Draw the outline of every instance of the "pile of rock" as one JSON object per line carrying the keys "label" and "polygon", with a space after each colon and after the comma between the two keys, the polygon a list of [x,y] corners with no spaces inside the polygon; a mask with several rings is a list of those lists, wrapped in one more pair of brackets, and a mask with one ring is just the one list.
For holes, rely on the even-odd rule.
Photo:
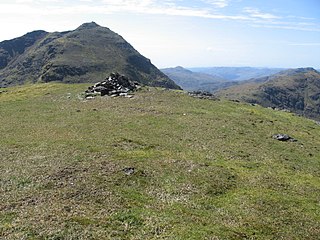
{"label": "pile of rock", "polygon": [[106,95],[114,97],[119,96],[129,96],[128,93],[140,88],[140,87],[139,83],[131,81],[125,76],[121,75],[118,73],[111,73],[109,77],[107,77],[104,81],[96,83],[92,86],[88,87],[88,88],[85,92],[85,97],[87,98],[91,98],[98,95],[104,96]]}
{"label": "pile of rock", "polygon": [[209,92],[203,91],[195,91],[187,93],[190,95],[188,96],[190,96],[201,99],[219,100],[215,95]]}
{"label": "pile of rock", "polygon": [[272,136],[274,140],[275,139],[281,141],[285,141],[296,142],[297,140],[286,134],[276,134]]}

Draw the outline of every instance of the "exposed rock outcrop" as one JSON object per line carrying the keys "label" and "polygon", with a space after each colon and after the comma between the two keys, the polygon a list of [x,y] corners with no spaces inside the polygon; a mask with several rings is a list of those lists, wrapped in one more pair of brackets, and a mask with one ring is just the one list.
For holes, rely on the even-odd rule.
{"label": "exposed rock outcrop", "polygon": [[187,93],[190,95],[188,96],[190,96],[201,99],[207,99],[214,100],[218,101],[219,99],[213,94],[209,92],[203,91],[194,91],[192,92]]}

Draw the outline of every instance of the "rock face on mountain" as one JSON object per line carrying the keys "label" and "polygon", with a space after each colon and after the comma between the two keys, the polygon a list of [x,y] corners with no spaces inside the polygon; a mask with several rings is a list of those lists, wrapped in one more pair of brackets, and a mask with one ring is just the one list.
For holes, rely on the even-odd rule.
{"label": "rock face on mountain", "polygon": [[252,103],[256,103],[266,107],[269,107],[289,110],[307,117],[319,120],[320,118],[320,73],[312,68],[301,68],[297,69],[290,69],[268,77],[252,80],[240,85],[221,91],[217,94],[221,97],[225,97],[231,99],[236,99]]}
{"label": "rock face on mountain", "polygon": [[151,63],[150,60],[144,57],[119,35],[115,33],[106,27],[102,27],[93,22],[84,24],[72,31],[50,33],[43,31],[34,31],[16,39],[0,42],[0,87],[4,87],[26,83],[59,81],[68,83],[91,82],[96,82],[103,78],[112,72],[118,72],[126,76],[133,81],[152,86],[157,86],[176,89],[180,89],[177,85]]}

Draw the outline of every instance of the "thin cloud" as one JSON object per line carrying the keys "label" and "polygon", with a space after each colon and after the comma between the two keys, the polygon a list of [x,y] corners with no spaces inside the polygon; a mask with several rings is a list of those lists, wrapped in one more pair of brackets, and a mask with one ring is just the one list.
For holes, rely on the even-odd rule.
{"label": "thin cloud", "polygon": [[[252,7],[247,7],[237,14],[222,14],[218,8],[225,8],[231,5],[232,0],[202,0],[203,3],[207,3],[207,7],[192,7],[183,5],[184,1],[162,0],[164,1],[154,0],[102,0],[98,1],[86,0],[80,0],[81,4],[73,4],[68,1],[58,0],[49,1],[47,0],[16,0],[6,4],[0,4],[0,14],[7,15],[20,14],[23,16],[36,15],[40,16],[61,15],[67,14],[71,16],[77,14],[99,14],[130,13],[141,14],[164,15],[176,16],[193,17],[222,20],[239,21],[254,27],[307,31],[320,32],[319,25],[315,24],[315,20],[307,19],[302,20],[302,18],[290,16],[291,17],[280,16]],[[55,4],[61,2],[64,4]]]}
{"label": "thin cloud", "polygon": [[17,0],[14,2],[19,3],[35,3],[35,1],[33,0]]}
{"label": "thin cloud", "polygon": [[229,4],[229,0],[205,0],[204,2],[212,5],[219,8],[224,8],[228,6]]}
{"label": "thin cloud", "polygon": [[244,12],[248,14],[249,16],[253,18],[268,19],[280,19],[281,17],[273,15],[273,14],[261,12],[259,9],[250,7],[246,7],[245,9],[244,7]]}
{"label": "thin cloud", "polygon": [[319,24],[317,24],[313,21],[314,19],[294,16],[278,16],[270,13],[266,13],[256,8],[248,7],[243,9],[243,13],[244,11],[251,20],[247,22],[253,27],[260,28],[283,29],[288,30],[305,31],[314,32],[319,32],[320,30]]}
{"label": "thin cloud", "polygon": [[249,20],[249,18],[245,16],[241,15],[232,15],[216,14],[212,13],[210,8],[200,8],[179,6],[175,4],[167,4],[171,1],[165,1],[163,5],[154,0],[103,0],[102,5],[98,6],[81,5],[76,7],[52,7],[50,14],[65,14],[70,12],[70,14],[79,13],[87,13],[110,14],[118,12],[125,12],[143,14],[165,15],[176,16],[194,17],[215,19],[236,20]]}
{"label": "thin cloud", "polygon": [[283,25],[267,24],[251,24],[252,27],[261,28],[279,29],[292,30],[302,31],[315,32],[320,32],[320,28],[312,27],[305,27],[297,25],[292,24],[288,25]]}
{"label": "thin cloud", "polygon": [[2,15],[13,15],[13,14],[21,16],[26,15],[28,15],[41,14],[42,10],[35,8],[32,7],[27,4],[1,4],[0,13]]}
{"label": "thin cloud", "polygon": [[101,2],[108,5],[117,6],[122,6],[127,7],[136,6],[145,7],[154,5],[156,1],[154,0],[104,0]]}

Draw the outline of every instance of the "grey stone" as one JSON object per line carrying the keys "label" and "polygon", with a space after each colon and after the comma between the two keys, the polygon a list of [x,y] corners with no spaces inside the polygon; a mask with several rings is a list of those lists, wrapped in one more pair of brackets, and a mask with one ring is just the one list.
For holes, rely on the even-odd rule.
{"label": "grey stone", "polygon": [[190,95],[188,96],[190,96],[201,99],[208,99],[217,101],[219,100],[214,94],[204,91],[194,91],[192,92],[187,93]]}
{"label": "grey stone", "polygon": [[121,170],[127,175],[131,175],[134,174],[135,170],[135,168],[131,167],[127,167]]}
{"label": "grey stone", "polygon": [[297,140],[293,138],[286,134],[276,134],[272,136],[274,140],[275,139],[281,141],[288,141],[293,142],[297,141]]}
{"label": "grey stone", "polygon": [[104,81],[98,82],[91,86],[85,91],[86,97],[91,96],[96,93],[100,94],[102,96],[106,95],[114,97],[117,96],[123,96],[125,97],[128,92],[133,91],[134,91],[140,88],[139,84],[137,82],[133,82],[131,81],[126,77],[117,73],[111,73]]}

